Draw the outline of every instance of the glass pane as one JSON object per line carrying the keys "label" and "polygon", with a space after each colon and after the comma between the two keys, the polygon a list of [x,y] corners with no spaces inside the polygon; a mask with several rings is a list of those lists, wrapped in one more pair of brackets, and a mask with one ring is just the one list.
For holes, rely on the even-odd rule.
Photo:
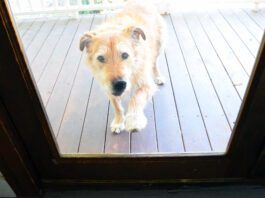
{"label": "glass pane", "polygon": [[[265,28],[265,11],[263,3],[253,3],[257,1],[228,1],[185,0],[154,0],[154,5],[158,7],[166,26],[167,38],[165,49],[161,51],[157,64],[163,78],[156,77],[150,81],[146,80],[152,78],[155,70],[149,68],[145,73],[143,67],[148,67],[147,63],[138,68],[139,62],[150,60],[154,66],[156,47],[150,47],[146,52],[145,45],[161,44],[162,40],[154,43],[156,33],[146,29],[138,20],[134,25],[134,30],[127,27],[131,24],[130,17],[145,16],[141,19],[148,24],[158,22],[145,15],[151,4],[145,5],[141,12],[137,8],[133,14],[126,18],[126,13],[123,18],[129,24],[122,26],[117,19],[105,29],[100,31],[97,27],[116,14],[124,6],[124,1],[48,0],[9,0],[17,24],[17,28],[29,61],[29,69],[31,70],[50,122],[55,139],[58,143],[61,153],[88,154],[176,154],[195,153],[199,154],[212,153],[220,154],[225,152],[233,130]],[[144,108],[144,116],[141,112],[141,105],[146,97],[147,86],[153,86],[155,82],[159,84],[164,80],[164,85],[154,85],[159,88]],[[116,125],[111,125],[115,113],[113,104],[109,100],[108,93],[118,104],[121,97],[124,110],[123,118],[121,112],[116,119]],[[138,54],[132,52],[139,43]],[[138,128],[144,128],[136,132],[127,131]],[[80,52],[80,40],[82,36],[81,48],[87,48]],[[84,33],[91,31],[83,38]],[[121,72],[120,67],[127,71]],[[129,36],[124,32],[130,31]],[[102,76],[95,79],[95,75]],[[132,88],[128,89],[128,83]],[[114,53],[117,57],[113,58]]]}

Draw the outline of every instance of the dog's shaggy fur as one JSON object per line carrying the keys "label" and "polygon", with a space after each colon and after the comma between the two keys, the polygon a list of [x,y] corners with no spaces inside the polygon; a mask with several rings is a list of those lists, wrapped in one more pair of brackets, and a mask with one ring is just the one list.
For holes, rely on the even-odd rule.
{"label": "dog's shaggy fur", "polygon": [[[157,66],[156,61],[164,41],[165,31],[165,25],[163,20],[157,11],[155,7],[150,4],[139,3],[139,1],[129,1],[123,10],[114,17],[109,19],[94,31],[88,32],[83,35],[80,40],[80,50],[86,48],[87,64],[92,73],[104,88],[115,110],[115,117],[111,124],[111,131],[117,133],[125,129],[128,131],[137,131],[142,129],[147,125],[147,120],[144,114],[144,108],[147,102],[152,96],[156,89],[156,84],[160,85],[164,83]],[[125,117],[124,110],[121,104],[121,100],[124,93],[130,91],[132,92],[127,112]]]}

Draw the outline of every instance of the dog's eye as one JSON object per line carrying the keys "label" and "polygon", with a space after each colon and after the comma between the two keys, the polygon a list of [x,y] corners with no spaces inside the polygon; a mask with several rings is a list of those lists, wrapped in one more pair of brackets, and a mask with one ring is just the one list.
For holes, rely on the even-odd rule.
{"label": "dog's eye", "polygon": [[129,56],[129,54],[125,52],[124,53],[123,52],[121,56],[123,60],[127,59]]}
{"label": "dog's eye", "polygon": [[97,60],[102,63],[106,62],[105,61],[105,60],[104,56],[101,55],[97,57]]}

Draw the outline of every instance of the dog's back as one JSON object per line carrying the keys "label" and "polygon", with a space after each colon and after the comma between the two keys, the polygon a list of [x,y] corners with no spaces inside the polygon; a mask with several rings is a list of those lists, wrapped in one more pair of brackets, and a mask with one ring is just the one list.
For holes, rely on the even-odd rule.
{"label": "dog's back", "polygon": [[[124,29],[124,27],[139,27],[145,32],[146,38],[149,42],[151,48],[161,48],[163,47],[166,35],[166,28],[165,24],[156,7],[152,3],[151,1],[130,0],[126,4],[122,11],[118,13],[113,17],[110,17],[106,22],[100,29],[107,31],[112,31]],[[159,46],[156,45],[159,40]]]}

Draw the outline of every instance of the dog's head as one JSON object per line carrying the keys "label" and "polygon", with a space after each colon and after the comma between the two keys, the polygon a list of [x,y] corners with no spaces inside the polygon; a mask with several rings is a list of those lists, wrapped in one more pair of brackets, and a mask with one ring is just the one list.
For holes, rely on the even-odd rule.
{"label": "dog's head", "polygon": [[116,96],[120,96],[125,90],[129,89],[130,85],[130,80],[134,67],[136,63],[135,56],[136,56],[135,52],[134,47],[140,39],[145,40],[146,38],[144,33],[142,29],[135,27],[129,27],[122,30],[97,31],[93,32],[88,32],[83,35],[80,40],[80,50],[82,51],[86,49],[87,58],[87,63],[93,74],[100,82],[109,94]]}

